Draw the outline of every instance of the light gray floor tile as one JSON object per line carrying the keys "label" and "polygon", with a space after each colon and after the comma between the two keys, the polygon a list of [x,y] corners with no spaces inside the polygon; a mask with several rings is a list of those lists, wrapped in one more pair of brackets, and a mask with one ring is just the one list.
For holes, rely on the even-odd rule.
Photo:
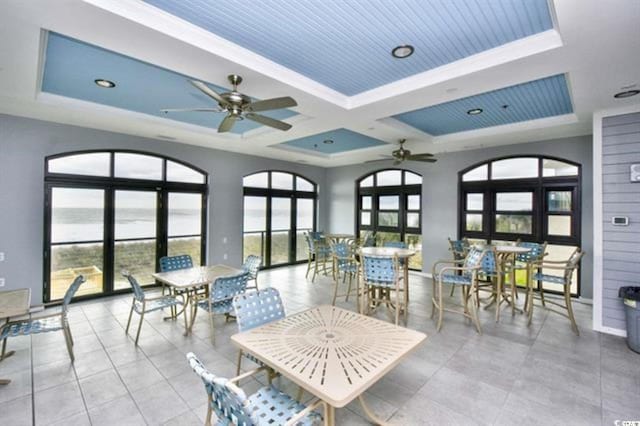
{"label": "light gray floor tile", "polygon": [[73,365],[70,361],[65,360],[37,366],[34,367],[34,385],[36,391],[45,389],[76,380],[76,377]]}
{"label": "light gray floor tile", "polygon": [[9,401],[32,393],[31,380],[31,369],[25,369],[23,370],[15,371],[6,373],[2,373],[1,378],[11,380],[11,384],[0,386],[0,402]]}
{"label": "light gray floor tile", "polygon": [[145,388],[153,384],[164,380],[164,378],[158,370],[153,365],[149,360],[145,359],[144,360],[132,362],[123,366],[119,367],[118,371],[122,380],[130,392],[134,391],[141,388]]}
{"label": "light gray floor tile", "polygon": [[79,355],[75,358],[74,367],[78,378],[84,378],[103,371],[112,369],[113,367],[106,353],[103,349],[98,349],[98,350]]}
{"label": "light gray floor tile", "polygon": [[62,419],[50,424],[50,426],[91,426],[91,423],[88,412],[84,411],[76,414],[68,418]]}
{"label": "light gray floor tile", "polygon": [[439,426],[443,425],[460,426],[466,426],[479,425],[473,419],[456,412],[449,408],[434,401],[420,397],[416,397],[408,401],[408,403],[399,409],[389,422],[391,425],[414,426]]}
{"label": "light gray floor tile", "polygon": [[115,370],[106,370],[106,371],[84,378],[79,381],[82,392],[85,402],[87,408],[90,409],[103,404],[119,397],[127,394],[128,392]]}
{"label": "light gray floor tile", "polygon": [[89,415],[93,426],[100,426],[125,425],[129,426],[142,425],[147,425],[143,417],[132,398],[128,394],[100,406],[89,410]]}
{"label": "light gray floor tile", "polygon": [[3,424],[14,426],[25,426],[33,424],[32,415],[33,413],[32,408],[31,395],[26,395],[6,402],[0,402],[0,418]]}
{"label": "light gray floor tile", "polygon": [[185,404],[181,398],[170,385],[167,381],[164,380],[148,387],[132,391],[132,395],[144,417],[147,422],[151,424],[161,424],[179,415],[190,411],[189,407]]}
{"label": "light gray floor tile", "polygon": [[194,412],[188,411],[177,416],[163,423],[163,426],[201,426],[202,422]]}
{"label": "light gray floor tile", "polygon": [[36,423],[41,424],[52,423],[64,419],[81,412],[85,411],[85,408],[78,383],[76,382],[71,382],[35,393],[35,413]]}

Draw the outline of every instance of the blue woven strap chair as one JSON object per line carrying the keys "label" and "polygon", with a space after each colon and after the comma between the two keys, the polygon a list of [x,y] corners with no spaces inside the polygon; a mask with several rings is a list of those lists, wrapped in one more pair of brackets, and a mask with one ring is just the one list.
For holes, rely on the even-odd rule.
{"label": "blue woven strap chair", "polygon": [[[362,262],[361,266],[362,272],[363,294],[361,311],[369,316],[372,305],[378,305],[383,303],[389,308],[393,309],[395,316],[395,324],[398,325],[400,311],[404,311],[404,320],[406,324],[407,308],[404,297],[401,297],[401,293],[400,282],[402,278],[402,274],[399,269],[398,257],[361,255]],[[392,302],[391,296],[393,292],[394,297]]]}
{"label": "blue woven strap chair", "polygon": [[[233,297],[232,304],[239,332],[246,331],[286,317],[285,309],[278,290],[274,288],[268,288],[266,289],[249,292]],[[238,376],[241,370],[241,364],[243,356],[260,365],[263,364],[250,354],[245,353],[240,349],[238,354],[237,371]],[[270,381],[273,374],[269,374]]]}
{"label": "blue woven strap chair", "polygon": [[[490,267],[491,260],[485,261],[486,251],[473,247],[468,252],[463,262],[447,260],[438,261],[433,265],[432,274],[433,289],[432,296],[432,307],[431,318],[438,310],[438,317],[437,330],[440,331],[442,324],[444,311],[457,313],[471,319],[475,325],[478,333],[482,334],[482,330],[478,316],[478,294],[477,290],[478,282],[478,275],[486,261],[486,267]],[[462,310],[449,309],[444,306],[443,289],[443,285],[457,285],[462,287]]]}
{"label": "blue woven strap chair", "polygon": [[242,266],[243,270],[249,273],[249,277],[248,280],[255,283],[251,286],[247,286],[247,289],[258,289],[258,285],[257,278],[260,267],[263,259],[259,256],[253,255],[249,255],[245,260]]}
{"label": "blue woven strap chair", "polygon": [[[193,268],[193,262],[191,256],[187,254],[182,255],[166,256],[161,257],[159,262],[160,268],[160,272],[166,272],[184,269]],[[171,292],[175,295],[182,294],[190,290],[173,289],[169,286],[170,294]],[[178,314],[174,306],[171,309],[172,318],[176,319]],[[165,284],[163,281],[162,286],[162,294],[165,294]],[[198,290],[196,289],[192,291]]]}
{"label": "blue woven strap chair", "polygon": [[[470,244],[468,239],[464,238],[457,240],[452,240],[451,238],[447,238],[449,245],[449,250],[451,251],[454,262],[463,262],[470,248]],[[450,296],[453,296],[455,291],[456,286],[452,284]]]}
{"label": "blue woven strap chair", "polygon": [[[544,282],[562,285],[565,305],[547,299],[546,304],[554,305],[566,310],[566,313],[551,309],[549,310],[569,318],[572,330],[579,336],[579,330],[576,323],[572,307],[571,289],[571,285],[573,274],[579,268],[579,264],[585,253],[580,248],[576,248],[567,261],[557,261],[543,260],[530,264],[532,281]],[[529,317],[529,323],[531,323],[533,308],[533,296],[529,301],[528,311]],[[545,273],[546,272],[558,271],[562,275],[556,275]],[[542,301],[543,299],[544,289],[540,287],[540,295]],[[534,272],[537,270],[542,270],[542,272]]]}
{"label": "blue woven strap chair", "polygon": [[[405,249],[409,248],[405,242],[395,241],[388,241],[383,244],[383,247]],[[404,266],[405,259],[399,259],[399,262],[400,266]]]}
{"label": "blue woven strap chair", "polygon": [[339,281],[341,272],[343,275],[343,284],[345,284],[347,276],[349,277],[347,292],[339,296],[344,296],[347,303],[352,290],[352,284],[354,277],[356,280],[359,268],[358,263],[355,257],[354,248],[346,242],[341,242],[333,245],[333,268],[334,290],[333,294],[332,305],[335,305],[338,294]]}
{"label": "blue woven strap chair", "polygon": [[374,247],[375,245],[376,240],[375,233],[367,233],[363,239],[362,240],[361,246],[364,247]]}
{"label": "blue woven strap chair", "polygon": [[[74,344],[68,320],[68,308],[72,299],[79,288],[85,281],[84,277],[81,275],[76,277],[64,295],[60,312],[50,314],[34,316],[9,321],[0,327],[0,340],[2,340],[2,352],[0,356],[0,360],[5,357],[7,337],[25,336],[34,334],[59,331],[63,332],[69,356],[73,364],[75,359],[73,349]],[[44,303],[44,307],[51,306],[57,302]]]}
{"label": "blue woven strap chair", "polygon": [[172,309],[178,306],[183,306],[182,312],[184,319],[186,328],[187,322],[186,313],[184,309],[185,299],[183,295],[163,295],[151,297],[147,296],[135,277],[134,277],[126,270],[121,273],[128,281],[132,288],[133,292],[133,297],[132,304],[126,328],[126,333],[128,334],[132,317],[134,310],[140,317],[140,319],[135,340],[137,346],[145,314],[167,308]]}
{"label": "blue woven strap chair", "polygon": [[308,263],[305,277],[308,277],[310,270],[313,269],[312,282],[314,281],[319,269],[320,264],[322,264],[323,272],[326,276],[326,263],[331,255],[331,251],[324,238],[321,233],[315,232],[305,233],[305,238],[308,248]]}
{"label": "blue woven strap chair", "polygon": [[234,312],[232,302],[234,297],[244,293],[246,289],[250,273],[242,271],[240,274],[218,278],[210,285],[208,294],[197,297],[192,304],[193,310],[191,317],[192,318],[190,328],[192,328],[195,320],[198,308],[201,308],[209,313],[211,341],[215,343],[214,315],[224,315],[227,321]]}
{"label": "blue woven strap chair", "polygon": [[[533,263],[542,261],[542,260],[546,254],[546,249],[547,243],[526,242],[518,241],[517,246],[530,249],[528,253],[517,254],[515,258],[515,262],[513,266],[516,271],[525,271],[526,275],[525,282],[527,286],[525,304],[525,308],[528,308],[529,304],[529,298],[531,295],[533,290],[531,276],[530,277],[531,270],[530,265]],[[538,289],[541,289],[540,282],[538,282]],[[544,296],[542,296],[542,302],[544,306]],[[516,286],[516,298],[518,297],[517,288]]]}
{"label": "blue woven strap chair", "polygon": [[200,377],[204,384],[208,399],[206,425],[211,425],[212,414],[216,413],[217,421],[216,425],[265,426],[286,425],[315,426],[323,423],[323,418],[318,412],[313,411],[322,406],[326,411],[326,405],[323,401],[317,400],[308,406],[303,405],[290,396],[276,389],[270,385],[259,389],[251,395],[247,395],[237,384],[241,379],[248,378],[265,370],[264,366],[230,379],[214,376],[198,359],[193,353],[187,353],[187,359],[194,372]]}

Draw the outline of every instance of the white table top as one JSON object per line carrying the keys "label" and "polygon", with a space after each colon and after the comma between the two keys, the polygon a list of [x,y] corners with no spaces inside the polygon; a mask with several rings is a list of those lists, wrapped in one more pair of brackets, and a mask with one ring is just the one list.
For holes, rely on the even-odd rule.
{"label": "white table top", "polygon": [[230,339],[244,351],[251,354],[312,394],[335,407],[343,407],[361,394],[394,367],[427,337],[424,333],[405,328],[333,306],[327,305],[307,310],[272,323],[244,332],[233,335]]}
{"label": "white table top", "polygon": [[202,286],[212,283],[218,278],[238,274],[243,271],[226,265],[214,265],[212,266],[203,266],[151,274],[155,279],[170,286],[178,288],[185,288]]}
{"label": "white table top", "polygon": [[497,253],[503,253],[520,254],[529,252],[533,249],[526,247],[519,246],[503,245],[498,245],[494,247]]}
{"label": "white table top", "polygon": [[31,289],[17,289],[19,290],[0,291],[0,319],[4,319],[23,315],[29,312],[31,293]]}
{"label": "white table top", "polygon": [[391,257],[395,255],[399,258],[407,258],[412,256],[416,254],[415,250],[399,248],[391,247],[364,247],[359,250],[363,255],[378,256],[387,256]]}

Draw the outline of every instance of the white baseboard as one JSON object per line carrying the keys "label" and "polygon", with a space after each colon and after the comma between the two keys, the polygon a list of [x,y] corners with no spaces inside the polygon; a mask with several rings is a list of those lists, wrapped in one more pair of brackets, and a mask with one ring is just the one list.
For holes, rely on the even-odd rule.
{"label": "white baseboard", "polygon": [[423,272],[419,271],[410,271],[409,274],[412,275],[412,274],[415,275],[427,278],[432,278],[432,274],[430,273]]}
{"label": "white baseboard", "polygon": [[617,336],[622,337],[627,337],[627,335],[626,330],[613,328],[612,327],[600,326],[596,325],[595,327],[594,325],[594,330],[600,332]]}

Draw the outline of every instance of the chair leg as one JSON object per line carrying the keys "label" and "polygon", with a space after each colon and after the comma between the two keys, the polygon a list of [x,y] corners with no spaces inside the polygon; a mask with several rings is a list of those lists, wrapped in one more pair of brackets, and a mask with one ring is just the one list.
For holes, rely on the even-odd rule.
{"label": "chair leg", "polygon": [[346,295],[345,302],[348,302],[352,287],[353,273],[350,273],[349,275],[349,279],[347,291]]}
{"label": "chair leg", "polygon": [[496,277],[496,306],[495,321],[499,323],[500,316],[501,306],[503,298],[502,291],[503,293],[503,280],[501,276]]}
{"label": "chair leg", "polygon": [[334,283],[334,290],[332,300],[332,304],[334,307],[336,302],[338,290],[339,285],[339,281],[335,280]]}
{"label": "chair leg", "polygon": [[477,292],[476,292],[471,289],[470,292],[471,303],[471,307],[470,314],[478,332],[478,333],[482,335],[482,331],[478,315],[477,301],[475,300],[477,297]]}
{"label": "chair leg", "polygon": [[307,264],[307,268],[305,276],[305,278],[308,278],[308,275],[310,271],[312,262],[312,257],[310,254],[308,260]]}
{"label": "chair leg", "polygon": [[314,269],[311,281],[313,283],[318,272],[318,257],[316,254],[314,262]]}
{"label": "chair leg", "polygon": [[209,394],[208,399],[207,410],[207,414],[205,422],[205,425],[210,426],[211,426],[212,408],[212,399],[211,394]]}
{"label": "chair leg", "polygon": [[453,297],[455,292],[456,286],[457,285],[452,285],[450,293],[450,297]]}
{"label": "chair leg", "polygon": [[236,376],[240,376],[242,358],[242,354],[243,354],[242,350],[239,350],[238,354],[237,363],[237,369]]}
{"label": "chair leg", "polygon": [[564,287],[564,293],[565,301],[567,308],[572,330],[579,336],[579,332],[577,324],[575,320],[574,313],[573,313],[571,297],[570,292],[570,285],[565,284]]}
{"label": "chair leg", "polygon": [[64,327],[63,330],[64,335],[67,348],[71,361],[73,364],[75,360],[73,351],[72,346],[70,334],[68,327]]}
{"label": "chair leg", "polygon": [[430,319],[433,319],[435,313],[436,307],[435,299],[436,297],[436,280],[435,276],[436,275],[432,276],[432,288],[431,307],[431,312]]}
{"label": "chair leg", "polygon": [[304,390],[300,385],[296,396],[296,400],[300,403],[302,399],[304,392]]}
{"label": "chair leg", "polygon": [[67,333],[68,331],[70,341],[72,346],[74,346],[74,342],[70,327],[68,325],[67,328]]}
{"label": "chair leg", "polygon": [[214,320],[214,316],[212,312],[211,311],[209,315],[210,319],[210,330],[211,340],[212,344],[215,344],[215,339]]}
{"label": "chair leg", "polygon": [[143,309],[140,315],[140,320],[138,328],[136,335],[135,345],[137,346],[141,329],[143,324],[144,313],[145,313]]}
{"label": "chair leg", "polygon": [[8,338],[4,338],[2,344],[2,349],[0,357],[0,360],[4,359],[6,351],[7,339]]}
{"label": "chair leg", "polygon": [[542,306],[545,307],[546,307],[545,299],[544,294],[544,290],[543,283],[539,281],[538,282],[538,288],[540,296]]}
{"label": "chair leg", "polygon": [[126,333],[127,335],[129,330],[135,304],[135,298],[132,302],[132,304],[126,328]]}
{"label": "chair leg", "polygon": [[438,285],[438,316],[437,329],[438,333],[441,330],[444,310],[443,305],[442,288],[442,284],[439,280]]}
{"label": "chair leg", "polygon": [[399,323],[399,315],[401,307],[400,302],[400,292],[398,287],[397,286],[395,293],[396,293],[395,302],[395,325],[397,326]]}

